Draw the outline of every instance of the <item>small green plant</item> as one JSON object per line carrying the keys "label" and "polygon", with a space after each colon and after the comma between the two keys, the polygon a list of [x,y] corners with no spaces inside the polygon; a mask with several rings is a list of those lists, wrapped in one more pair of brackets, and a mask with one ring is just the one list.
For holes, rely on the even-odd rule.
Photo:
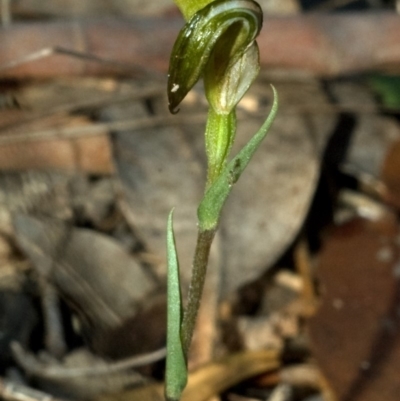
{"label": "small green plant", "polygon": [[261,30],[262,22],[262,11],[258,3],[252,0],[175,0],[187,22],[180,32],[171,53],[168,83],[169,110],[175,114],[180,103],[199,79],[203,78],[209,109],[205,133],[205,148],[208,162],[207,179],[205,186],[205,194],[198,207],[198,234],[192,269],[192,275],[186,308],[182,306],[178,261],[172,223],[172,211],[169,217],[167,229],[168,292],[167,354],[165,388],[167,401],[178,401],[187,382],[187,358],[199,307],[206,273],[210,248],[217,229],[222,208],[233,186],[239,178],[267,133],[276,115],[278,106],[277,94],[273,87],[274,100],[270,114],[260,129],[246,145],[229,161],[229,156],[236,132],[236,117],[235,110],[237,105],[257,76],[260,67],[258,46],[255,40]]}

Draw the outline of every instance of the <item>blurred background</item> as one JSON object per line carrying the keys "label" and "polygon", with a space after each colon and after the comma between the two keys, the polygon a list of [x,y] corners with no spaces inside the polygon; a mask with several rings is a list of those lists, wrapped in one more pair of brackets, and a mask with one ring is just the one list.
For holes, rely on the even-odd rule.
{"label": "blurred background", "polygon": [[[175,206],[175,231],[181,264],[183,293],[187,293],[196,234],[196,207],[204,192],[205,164],[203,135],[207,111],[202,85],[197,85],[185,99],[177,116],[169,115],[166,97],[166,82],[170,51],[184,21],[171,0],[1,0],[0,57],[0,397],[6,401],[83,400],[110,401],[161,401],[165,363],[166,287],[165,232],[167,214]],[[238,130],[234,153],[259,129],[272,103],[271,83],[279,90],[280,108],[272,129],[227,202],[212,251],[206,286],[189,363],[192,374],[183,400],[254,401],[398,401],[400,361],[400,228],[400,2],[379,0],[259,0],[264,10],[264,27],[258,39],[262,67],[260,76],[238,106]]]}

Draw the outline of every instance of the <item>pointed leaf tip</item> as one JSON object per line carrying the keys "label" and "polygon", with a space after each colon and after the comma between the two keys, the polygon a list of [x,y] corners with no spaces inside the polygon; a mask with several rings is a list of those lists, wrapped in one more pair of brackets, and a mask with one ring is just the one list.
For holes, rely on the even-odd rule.
{"label": "pointed leaf tip", "polygon": [[167,278],[167,358],[166,362],[165,395],[168,401],[179,401],[182,392],[186,385],[188,376],[186,362],[181,340],[182,306],[179,270],[179,264],[177,254],[172,222],[173,218],[173,209],[169,214],[167,226],[167,263],[168,267]]}

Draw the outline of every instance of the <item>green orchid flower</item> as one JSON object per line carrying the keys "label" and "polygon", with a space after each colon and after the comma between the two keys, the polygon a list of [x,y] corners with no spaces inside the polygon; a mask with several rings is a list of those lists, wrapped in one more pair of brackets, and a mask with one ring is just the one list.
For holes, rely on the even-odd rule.
{"label": "green orchid flower", "polygon": [[262,11],[259,5],[251,0],[216,0],[194,14],[180,32],[171,53],[168,83],[168,94],[170,111],[174,112],[176,108],[190,90],[204,73],[206,94],[211,106],[220,113],[229,114],[247,90],[259,72],[258,48],[255,40],[262,28]]}
{"label": "green orchid flower", "polygon": [[208,159],[208,173],[207,188],[211,185],[220,174],[225,164],[233,143],[236,130],[235,108],[258,74],[259,70],[259,53],[257,44],[255,40],[261,30],[263,17],[262,11],[258,3],[252,0],[215,0],[194,13],[180,32],[171,53],[168,81],[168,94],[170,111],[175,114],[177,107],[200,78],[204,77],[205,91],[210,107],[206,132],[206,151]]}

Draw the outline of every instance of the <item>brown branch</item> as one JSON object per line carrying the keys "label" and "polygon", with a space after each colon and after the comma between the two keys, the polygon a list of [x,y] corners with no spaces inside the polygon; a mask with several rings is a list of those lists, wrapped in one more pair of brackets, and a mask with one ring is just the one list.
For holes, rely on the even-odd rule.
{"label": "brown branch", "polygon": [[383,13],[310,14],[305,16],[266,19],[259,42],[262,63],[268,67],[306,70],[317,75],[332,76],[380,70],[382,71],[399,70],[400,66],[400,18],[395,13],[381,12]]}
{"label": "brown branch", "polygon": [[[17,78],[30,77],[51,77],[65,75],[102,75],[113,74],[126,75],[143,74],[144,71],[165,74],[168,66],[169,54],[178,31],[184,22],[179,18],[165,18],[132,20],[108,19],[63,21],[39,23],[16,24],[0,31],[0,76]],[[318,75],[329,76],[378,70],[398,70],[400,66],[400,18],[394,13],[384,12],[380,13],[338,14],[314,14],[285,17],[266,17],[264,27],[258,40],[261,50],[261,61],[265,67],[304,70]]]}

